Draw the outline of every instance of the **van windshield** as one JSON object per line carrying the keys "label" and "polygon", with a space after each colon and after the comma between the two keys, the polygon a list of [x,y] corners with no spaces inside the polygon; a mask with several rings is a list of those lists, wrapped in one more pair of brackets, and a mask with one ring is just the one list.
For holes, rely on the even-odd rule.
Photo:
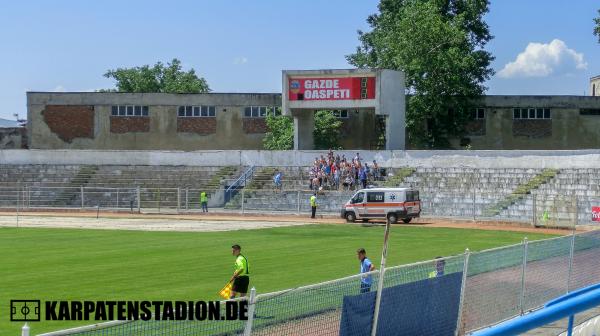
{"label": "van windshield", "polygon": [[364,193],[362,192],[358,192],[360,193],[355,194],[353,198],[351,199],[351,203],[354,204],[358,203],[362,203],[364,199]]}

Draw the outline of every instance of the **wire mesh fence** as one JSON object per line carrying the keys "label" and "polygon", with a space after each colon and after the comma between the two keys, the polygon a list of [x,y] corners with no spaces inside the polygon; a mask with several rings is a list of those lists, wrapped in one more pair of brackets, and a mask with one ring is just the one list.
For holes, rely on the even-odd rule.
{"label": "wire mesh fence", "polygon": [[[568,292],[600,282],[600,230],[529,242],[477,252],[469,253],[407,265],[388,267],[383,273],[383,292],[381,305],[393,311],[398,320],[379,319],[378,329],[382,334],[396,327],[402,317],[424,301],[433,303],[433,314],[452,319],[450,324],[421,317],[422,331],[429,334],[465,334],[497,323],[539,308],[545,303]],[[367,317],[375,307],[368,298],[380,289],[376,287],[381,272],[375,271],[365,275],[358,275],[282,291],[257,295],[251,303],[255,312],[250,317],[252,335],[338,335],[343,325],[345,298],[352,297],[364,298],[363,309]],[[104,327],[96,327],[91,330],[45,334],[46,336],[67,335],[234,335],[249,334],[248,321],[143,321],[137,320]],[[453,294],[443,291],[422,292],[416,290],[400,297],[394,295],[392,289],[425,281],[434,282],[455,276],[460,284],[460,291]],[[451,312],[446,304],[437,304],[445,301],[450,294],[461,305],[457,311]],[[370,276],[372,284],[368,291],[360,283],[365,276]],[[369,330],[345,330],[343,334],[370,334]]]}
{"label": "wire mesh fence", "polygon": [[[268,212],[276,213],[299,214],[310,213],[310,197],[315,192],[307,189],[279,190],[267,188],[253,189],[249,187],[241,188],[227,200],[225,188],[211,189],[197,189],[186,187],[152,188],[143,188],[134,186],[115,188],[91,186],[61,187],[24,185],[10,188],[0,187],[0,209],[7,211],[35,209],[80,209],[125,210],[136,212],[199,212],[202,208],[200,198],[201,192],[206,192],[209,200],[208,207],[219,212],[237,213]],[[541,193],[505,194],[498,190],[466,190],[441,187],[435,191],[418,189],[421,202],[421,217],[437,217],[469,220],[521,222],[540,227],[572,227],[583,224],[596,224],[600,222],[600,196],[557,195]],[[338,191],[327,190],[316,192],[318,205],[317,214],[337,215],[345,204],[350,200],[356,191]]]}

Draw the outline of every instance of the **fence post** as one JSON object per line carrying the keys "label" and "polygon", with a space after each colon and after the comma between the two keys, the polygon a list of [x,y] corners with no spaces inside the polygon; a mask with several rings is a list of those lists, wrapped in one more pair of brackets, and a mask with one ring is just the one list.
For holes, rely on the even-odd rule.
{"label": "fence post", "polygon": [[578,200],[576,195],[573,195],[574,199],[573,204],[575,212],[574,216],[573,229],[574,231],[578,223]]}
{"label": "fence post", "polygon": [[30,334],[30,328],[26,322],[25,324],[22,328],[21,332],[21,336],[29,336]]}
{"label": "fence post", "polygon": [[245,188],[242,188],[241,197],[241,211],[243,215],[245,212],[244,204],[245,200]]}
{"label": "fence post", "polygon": [[297,193],[297,215],[300,215],[300,190],[298,190]]}
{"label": "fence post", "polygon": [[574,258],[575,235],[575,227],[572,232],[571,239],[570,249],[569,260],[569,264],[567,282],[566,292],[569,293],[570,291],[570,283],[572,275],[572,271]]}
{"label": "fence post", "polygon": [[533,194],[532,199],[532,213],[533,221],[532,219],[533,227],[537,227],[537,203],[537,195],[535,194]]}
{"label": "fence post", "polygon": [[386,264],[387,250],[390,227],[391,224],[389,218],[388,218],[386,222],[386,226],[382,251],[382,255],[381,264],[379,272],[378,285],[377,289],[375,306],[371,332],[371,336],[376,336],[377,330],[378,318],[381,301],[382,292],[384,284],[385,264]]}
{"label": "fence post", "polygon": [[31,192],[31,186],[27,186],[27,207],[30,208]]}
{"label": "fence post", "polygon": [[527,260],[528,244],[528,240],[526,236],[523,241],[523,260],[522,264],[521,281],[521,288],[519,302],[520,315],[523,315],[524,311],[524,304],[525,290],[526,268]]}
{"label": "fence post", "polygon": [[158,213],[160,213],[161,200],[160,187],[158,189]]}
{"label": "fence post", "polygon": [[460,332],[462,328],[462,315],[464,303],[465,290],[467,278],[470,253],[470,251],[467,247],[464,253],[463,273],[462,278],[460,295],[459,304],[459,308],[456,328],[455,333],[456,336],[460,335]]}
{"label": "fence post", "polygon": [[185,194],[185,209],[186,211],[189,210],[189,187],[186,187]]}
{"label": "fence post", "polygon": [[119,188],[117,188],[117,198],[116,196],[117,202],[117,209],[121,208],[118,206],[120,205],[119,202]]}
{"label": "fence post", "polygon": [[138,213],[141,213],[141,193],[140,188],[138,185],[136,189],[137,199],[137,203]]}
{"label": "fence post", "polygon": [[181,212],[180,211],[181,196],[181,192],[180,187],[177,187],[177,213]]}
{"label": "fence post", "polygon": [[19,183],[17,188],[16,203],[16,223],[17,229],[19,226],[19,210],[20,188],[20,183]]}
{"label": "fence post", "polygon": [[476,221],[476,205],[475,207],[476,199],[476,195],[475,188],[473,185],[472,200],[472,209],[473,221]]}
{"label": "fence post", "polygon": [[243,336],[247,336],[251,335],[252,327],[254,316],[255,307],[256,299],[256,291],[255,287],[253,287],[250,292],[249,304],[248,311],[248,319],[245,326]]}
{"label": "fence post", "polygon": [[80,186],[81,200],[81,207],[83,210],[84,206],[84,187],[82,186]]}

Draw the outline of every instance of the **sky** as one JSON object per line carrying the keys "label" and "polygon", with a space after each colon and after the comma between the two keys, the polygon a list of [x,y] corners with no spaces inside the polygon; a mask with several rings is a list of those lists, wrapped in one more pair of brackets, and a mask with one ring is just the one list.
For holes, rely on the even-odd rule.
{"label": "sky", "polygon": [[[207,80],[214,92],[281,92],[281,69],[306,69],[351,68],[344,56],[353,52],[358,45],[357,30],[369,30],[366,20],[367,16],[377,11],[377,0],[306,0],[302,2],[285,0],[221,1],[198,0],[194,1],[112,1],[12,1],[0,0],[0,118],[13,119],[14,113],[26,118],[26,91],[89,91],[114,87],[114,82],[102,76],[108,69],[166,62],[176,57],[181,60],[185,70],[193,68]],[[486,84],[488,94],[523,94],[580,95],[589,94],[589,78],[600,74],[600,45],[592,34],[594,18],[600,6],[599,0],[492,0],[489,13],[485,17],[494,38],[486,47],[496,58],[491,67],[497,72]]]}

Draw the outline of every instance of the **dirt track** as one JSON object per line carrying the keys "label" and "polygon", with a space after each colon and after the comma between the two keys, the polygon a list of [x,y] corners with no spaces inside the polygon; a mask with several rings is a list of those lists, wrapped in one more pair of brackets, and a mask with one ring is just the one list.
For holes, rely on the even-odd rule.
{"label": "dirt track", "polygon": [[[285,214],[248,214],[212,213],[207,215],[197,214],[139,214],[108,212],[101,212],[98,219],[95,211],[34,211],[19,213],[19,226],[26,227],[65,228],[116,229],[158,231],[188,231],[199,232],[222,231],[303,225],[312,224],[342,224],[346,221],[333,215],[315,219],[306,218],[309,216],[301,216]],[[522,223],[500,222],[492,222],[430,218],[420,218],[409,224],[395,224],[397,225],[419,227],[442,227],[472,229],[510,231],[546,233],[564,235],[568,234],[572,231],[561,229],[535,228]],[[17,217],[16,212],[0,212],[0,227],[12,227],[17,225]],[[385,222],[372,222],[367,225],[383,225]]]}

